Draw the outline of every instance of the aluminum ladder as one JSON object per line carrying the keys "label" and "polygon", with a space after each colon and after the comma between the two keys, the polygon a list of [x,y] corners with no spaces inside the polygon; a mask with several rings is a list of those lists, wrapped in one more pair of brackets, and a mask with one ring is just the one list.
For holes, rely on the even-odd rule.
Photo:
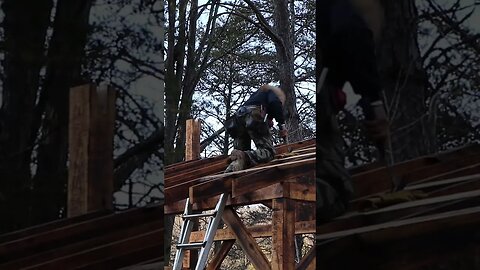
{"label": "aluminum ladder", "polygon": [[[187,250],[195,250],[200,249],[198,261],[194,269],[197,270],[203,270],[206,266],[210,249],[212,247],[215,235],[222,217],[223,212],[228,198],[228,193],[222,193],[213,212],[211,213],[204,213],[192,214],[192,205],[190,202],[189,198],[187,198],[184,212],[182,216],[183,221],[178,241],[176,254],[173,267],[173,270],[181,270],[186,249]],[[189,241],[192,230],[194,219],[199,218],[200,217],[210,217],[203,242],[190,243]]]}

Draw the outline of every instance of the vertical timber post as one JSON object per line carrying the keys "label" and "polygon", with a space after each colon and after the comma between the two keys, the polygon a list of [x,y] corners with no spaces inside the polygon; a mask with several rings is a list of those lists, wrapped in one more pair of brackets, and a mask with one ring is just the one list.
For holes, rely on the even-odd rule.
{"label": "vertical timber post", "polygon": [[112,209],[113,191],[113,144],[115,113],[115,92],[113,88],[108,86],[97,86],[90,84],[72,88],[70,92],[69,131],[69,162],[68,185],[68,203],[67,216],[71,217],[102,209]]}
{"label": "vertical timber post", "polygon": [[[200,143],[201,121],[194,119],[188,119],[186,122],[186,137],[185,160],[187,161],[194,160],[200,158]],[[183,265],[188,269],[192,268],[197,264],[198,258],[198,252],[191,250],[187,250],[185,254],[184,261]],[[192,229],[193,231],[197,231],[199,229],[198,222],[198,218],[191,221],[195,222],[194,223]]]}
{"label": "vertical timber post", "polygon": [[186,122],[186,139],[185,160],[187,161],[196,159],[200,158],[200,137],[201,123],[199,120],[193,119],[188,119]]}
{"label": "vertical timber post", "polygon": [[273,248],[272,261],[272,269],[285,270],[295,270],[295,207],[293,199],[283,198],[273,199],[273,208],[272,231],[272,244]]}

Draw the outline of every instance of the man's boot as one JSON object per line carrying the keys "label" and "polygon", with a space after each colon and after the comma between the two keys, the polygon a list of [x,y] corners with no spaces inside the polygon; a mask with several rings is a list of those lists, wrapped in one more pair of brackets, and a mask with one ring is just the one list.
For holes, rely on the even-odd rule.
{"label": "man's boot", "polygon": [[243,170],[247,167],[247,160],[248,158],[244,151],[234,149],[230,155],[229,159],[232,161],[227,168],[226,167],[225,173]]}

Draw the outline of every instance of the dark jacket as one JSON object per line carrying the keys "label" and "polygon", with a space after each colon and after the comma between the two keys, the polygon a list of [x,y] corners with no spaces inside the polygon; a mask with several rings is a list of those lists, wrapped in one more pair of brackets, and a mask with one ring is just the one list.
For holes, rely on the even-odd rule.
{"label": "dark jacket", "polygon": [[251,95],[249,99],[244,103],[244,106],[255,105],[259,106],[261,105],[266,108],[266,112],[269,120],[275,119],[279,126],[285,123],[282,104],[280,100],[274,92],[270,90],[259,90],[252,95]]}

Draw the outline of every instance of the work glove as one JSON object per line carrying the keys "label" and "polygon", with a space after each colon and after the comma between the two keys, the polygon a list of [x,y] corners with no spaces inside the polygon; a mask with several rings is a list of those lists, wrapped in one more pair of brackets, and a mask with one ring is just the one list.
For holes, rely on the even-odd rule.
{"label": "work glove", "polygon": [[384,106],[383,101],[379,100],[371,102],[365,99],[361,104],[365,115],[365,125],[367,132],[369,138],[374,142],[377,147],[382,147],[386,144],[388,137],[388,129],[389,123]]}

